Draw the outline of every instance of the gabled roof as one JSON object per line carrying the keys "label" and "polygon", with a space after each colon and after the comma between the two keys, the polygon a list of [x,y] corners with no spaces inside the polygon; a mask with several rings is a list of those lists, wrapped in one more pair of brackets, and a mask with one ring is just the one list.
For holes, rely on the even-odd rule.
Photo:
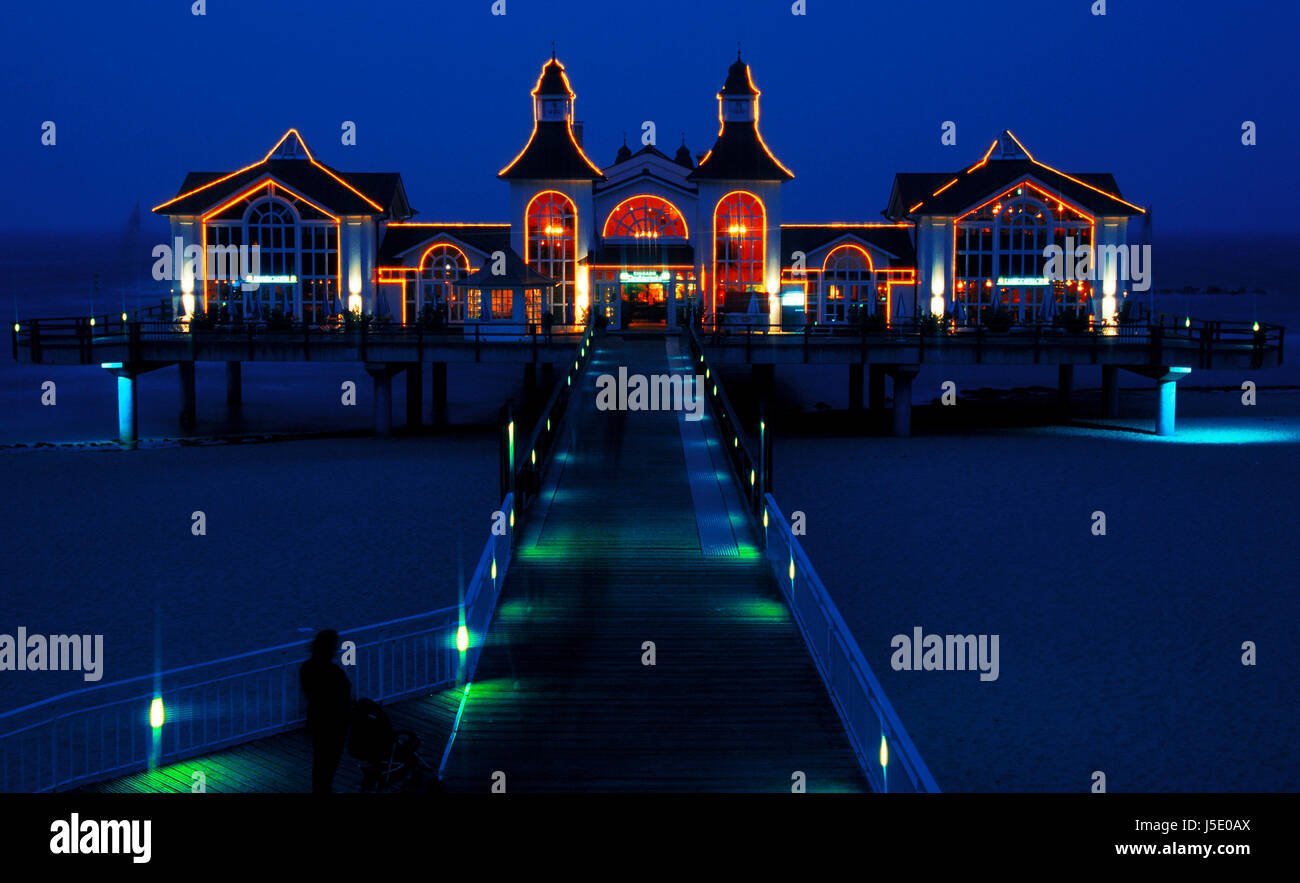
{"label": "gabled roof", "polygon": [[510,225],[493,223],[477,224],[439,223],[393,223],[387,225],[379,251],[379,261],[381,265],[391,265],[397,263],[410,251],[423,248],[427,244],[440,237],[452,239],[461,244],[489,256],[496,251],[510,249]]}
{"label": "gabled roof", "polygon": [[910,234],[911,224],[783,224],[780,229],[782,266],[790,266],[792,252],[799,251],[809,254],[846,237],[852,237],[891,256],[891,265],[911,267],[915,265],[915,250]]}
{"label": "gabled roof", "polygon": [[955,173],[897,174],[885,215],[894,220],[916,216],[947,215],[958,216],[989,197],[1027,178],[1032,178],[1093,215],[1128,216],[1144,213],[1144,209],[1123,199],[1113,176],[1107,173],[1066,174],[1037,160],[1009,130],[1005,130],[990,146],[980,161]]}
{"label": "gabled roof", "polygon": [[290,129],[260,161],[230,173],[192,172],[187,175],[176,197],[155,207],[152,211],[165,215],[197,215],[248,188],[268,179],[274,179],[338,214],[410,217],[400,173],[367,173],[349,176],[352,180],[314,158],[296,130]]}
{"label": "gabled roof", "polygon": [[493,266],[490,261],[477,271],[451,284],[457,287],[500,288],[532,286],[553,287],[559,283],[550,277],[542,274],[529,267],[513,249],[505,248],[505,274],[493,274]]}

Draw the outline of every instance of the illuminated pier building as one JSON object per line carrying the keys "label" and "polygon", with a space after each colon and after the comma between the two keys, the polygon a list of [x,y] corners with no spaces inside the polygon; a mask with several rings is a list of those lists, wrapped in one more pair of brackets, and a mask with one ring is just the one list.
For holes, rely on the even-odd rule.
{"label": "illuminated pier building", "polygon": [[[532,130],[523,147],[497,174],[509,187],[507,221],[488,224],[417,221],[398,173],[343,173],[317,160],[296,130],[289,130],[262,160],[232,173],[190,173],[177,196],[154,209],[171,219],[173,236],[204,255],[175,285],[176,300],[239,318],[278,309],[291,319],[327,322],[349,309],[408,324],[435,313],[451,324],[537,320],[549,310],[556,328],[581,324],[599,309],[614,327],[679,324],[686,312],[759,327],[790,319],[832,326],[874,316],[893,323],[932,311],[973,323],[989,307],[1004,306],[1017,322],[1046,321],[1066,308],[1108,319],[1126,283],[1114,257],[1101,257],[1092,279],[1054,279],[1043,275],[1045,246],[1121,246],[1127,242],[1128,220],[1144,210],[1122,198],[1110,174],[1065,173],[1040,162],[1009,132],[1002,132],[976,162],[954,172],[897,174],[881,221],[865,223],[784,223],[781,196],[795,174],[777,158],[760,133],[760,94],[748,65],[737,57],[716,96],[720,127],[711,150],[695,158],[684,142],[671,155],[650,144],[634,152],[625,143],[602,168],[584,148],[582,124],[574,116],[575,94],[564,65],[553,57],[545,62],[531,95]],[[453,284],[506,258],[553,283],[517,299],[495,299],[489,290]],[[219,250],[258,244],[262,261],[256,287],[215,265]]]}

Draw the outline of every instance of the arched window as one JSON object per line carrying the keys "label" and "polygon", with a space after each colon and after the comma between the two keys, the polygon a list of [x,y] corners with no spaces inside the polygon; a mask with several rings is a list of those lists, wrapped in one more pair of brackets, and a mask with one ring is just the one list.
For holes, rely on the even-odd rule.
{"label": "arched window", "polygon": [[[714,216],[714,272],[715,298],[723,297],[728,292],[751,292],[764,290],[765,238],[765,212],[761,200],[749,193],[737,191],[726,195],[717,205]],[[737,305],[727,306],[731,310],[747,308],[748,298],[735,298]],[[741,300],[745,300],[745,306],[737,306]]]}
{"label": "arched window", "polygon": [[1047,278],[1047,245],[1056,244],[1068,255],[1081,245],[1092,245],[1093,219],[1026,181],[961,218],[957,223],[953,293],[959,312],[967,322],[976,323],[987,310],[1005,307],[1018,322],[1046,321],[1059,309],[1074,309],[1089,302],[1091,282]]}
{"label": "arched window", "polygon": [[637,239],[688,238],[687,226],[680,212],[672,203],[655,196],[643,195],[625,200],[616,206],[605,222],[603,233],[604,237],[629,237]]}
{"label": "arched window", "polygon": [[406,322],[411,323],[417,322],[425,307],[445,307],[447,321],[465,322],[465,305],[451,286],[451,282],[465,277],[469,272],[468,258],[460,248],[449,244],[439,244],[429,248],[422,257],[418,279],[414,289],[408,287],[406,294]]}
{"label": "arched window", "polygon": [[555,191],[547,191],[537,195],[529,204],[526,213],[525,259],[534,270],[550,277],[560,283],[553,289],[551,306],[557,324],[571,324],[576,321],[575,304],[577,216],[575,204],[567,197]]}
{"label": "arched window", "polygon": [[254,288],[245,285],[244,309],[246,318],[255,319],[279,307],[288,316],[296,315],[298,287],[298,248],[296,219],[291,209],[281,201],[266,199],[254,205],[249,211],[246,222],[248,245],[259,247],[259,276],[277,278],[276,282],[261,282]]}
{"label": "arched window", "polygon": [[872,266],[869,256],[862,248],[852,245],[843,245],[833,249],[824,262],[822,280],[825,297],[825,321],[829,323],[845,322],[851,316],[855,305],[868,314],[874,312],[875,296],[875,286],[872,279]]}

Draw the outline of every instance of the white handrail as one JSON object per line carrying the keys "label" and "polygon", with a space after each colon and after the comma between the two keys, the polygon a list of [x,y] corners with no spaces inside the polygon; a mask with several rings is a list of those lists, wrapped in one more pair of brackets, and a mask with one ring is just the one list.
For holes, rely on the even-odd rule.
{"label": "white handrail", "polygon": [[893,781],[892,789],[936,793],[940,790],[827,591],[771,494],[766,494],[763,523],[767,558],[831,697],[864,773],[877,792],[892,790],[887,773],[890,760],[900,761],[906,775],[905,782]]}

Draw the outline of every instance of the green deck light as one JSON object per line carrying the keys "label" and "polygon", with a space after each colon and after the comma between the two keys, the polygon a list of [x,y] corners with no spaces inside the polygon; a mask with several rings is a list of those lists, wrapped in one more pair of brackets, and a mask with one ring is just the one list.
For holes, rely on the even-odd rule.
{"label": "green deck light", "polygon": [[768,527],[768,510],[764,507],[763,516],[763,527],[766,528]]}
{"label": "green deck light", "polygon": [[124,322],[128,321],[128,316],[126,312],[122,312],[121,317],[122,321]]}
{"label": "green deck light", "polygon": [[531,464],[534,465],[536,464],[536,452],[534,448],[530,452],[530,456]]}
{"label": "green deck light", "polygon": [[1190,328],[1190,317],[1186,317],[1185,320],[1185,327]]}
{"label": "green deck light", "polygon": [[548,416],[546,423],[546,430],[549,432],[551,429],[551,421],[549,417]]}
{"label": "green deck light", "polygon": [[163,701],[161,697],[154,697],[151,703],[149,716],[151,727],[156,730],[162,728],[165,718],[165,711]]}
{"label": "green deck light", "polygon": [[710,371],[711,370],[706,367],[706,376],[705,374],[706,379],[710,379]]}
{"label": "green deck light", "polygon": [[457,630],[456,637],[456,645],[459,652],[465,652],[468,648],[469,644],[467,627],[464,625],[460,625]]}
{"label": "green deck light", "polygon": [[496,580],[497,576],[497,566],[496,561],[494,556],[491,563],[491,579]]}
{"label": "green deck light", "polygon": [[795,578],[795,566],[792,555],[789,562],[789,578],[792,584]]}
{"label": "green deck light", "polygon": [[733,437],[733,447],[738,447],[738,437]]}
{"label": "green deck light", "polygon": [[20,324],[18,323],[14,323],[13,328],[14,332],[19,332],[20,330]]}
{"label": "green deck light", "polygon": [[751,486],[755,484],[755,471],[751,468],[750,476],[750,480]]}
{"label": "green deck light", "polygon": [[566,378],[567,384],[567,385],[571,386],[572,382],[572,377],[570,374],[570,376]]}
{"label": "green deck light", "polygon": [[513,506],[510,511],[509,522],[510,527],[513,529],[515,524],[515,515]]}
{"label": "green deck light", "polygon": [[92,317],[89,320],[89,325],[93,327],[96,323],[95,319],[96,318]]}
{"label": "green deck light", "polygon": [[716,384],[714,384],[713,387],[713,393],[715,397],[718,393],[718,388]]}
{"label": "green deck light", "polygon": [[1260,330],[1260,326],[1258,322],[1254,322],[1252,327],[1253,331],[1257,332]]}
{"label": "green deck light", "polygon": [[882,731],[879,755],[880,764],[882,769],[887,768],[888,760],[888,753],[887,742],[885,736]]}

